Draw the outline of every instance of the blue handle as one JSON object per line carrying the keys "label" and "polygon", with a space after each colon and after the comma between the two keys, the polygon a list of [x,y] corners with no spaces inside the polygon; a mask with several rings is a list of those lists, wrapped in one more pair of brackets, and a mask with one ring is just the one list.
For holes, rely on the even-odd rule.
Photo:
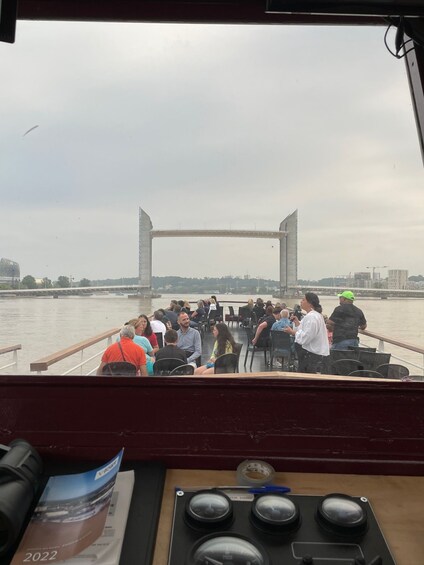
{"label": "blue handle", "polygon": [[256,494],[267,493],[287,493],[291,491],[290,487],[285,486],[271,485],[264,485],[266,486],[256,488],[252,488],[247,491],[250,493]]}

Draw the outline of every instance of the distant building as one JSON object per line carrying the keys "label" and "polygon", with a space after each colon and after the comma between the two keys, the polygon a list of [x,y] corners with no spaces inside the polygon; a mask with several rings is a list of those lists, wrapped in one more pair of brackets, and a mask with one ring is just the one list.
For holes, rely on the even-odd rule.
{"label": "distant building", "polygon": [[0,258],[0,284],[14,284],[20,280],[20,268],[18,263],[5,258]]}
{"label": "distant building", "polygon": [[359,288],[371,288],[371,273],[369,272],[357,272],[355,273],[354,274],[354,287]]}
{"label": "distant building", "polygon": [[394,289],[401,290],[407,288],[408,280],[408,270],[394,269],[390,269],[392,270],[388,270],[388,289]]}

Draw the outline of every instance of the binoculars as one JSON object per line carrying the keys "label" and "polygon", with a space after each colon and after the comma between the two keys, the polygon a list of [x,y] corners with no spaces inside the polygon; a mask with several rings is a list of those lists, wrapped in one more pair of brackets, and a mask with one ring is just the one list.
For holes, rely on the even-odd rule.
{"label": "binoculars", "polygon": [[0,555],[6,553],[18,538],[29,510],[35,498],[43,469],[42,460],[34,448],[26,440],[18,439],[11,442],[8,446],[0,445],[0,450],[5,452],[0,461]]}

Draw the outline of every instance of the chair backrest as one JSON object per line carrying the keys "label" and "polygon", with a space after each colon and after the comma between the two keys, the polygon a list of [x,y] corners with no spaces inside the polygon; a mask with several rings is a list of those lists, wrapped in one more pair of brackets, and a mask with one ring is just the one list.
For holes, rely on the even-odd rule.
{"label": "chair backrest", "polygon": [[227,353],[216,358],[214,365],[214,373],[216,374],[229,373],[233,373],[237,372],[238,358],[237,354],[233,353]]}
{"label": "chair backrest", "polygon": [[376,378],[383,378],[383,375],[377,371],[369,370],[363,369],[365,370],[357,370],[350,373],[349,376],[363,377]]}
{"label": "chair backrest", "polygon": [[346,350],[330,349],[330,362],[332,363],[338,360],[343,359],[349,359],[358,360],[359,358],[359,352],[350,349]]}
{"label": "chair backrest", "polygon": [[193,375],[194,373],[194,366],[190,364],[184,364],[179,366],[172,370],[170,374],[171,376],[178,375]]}
{"label": "chair backrest", "polygon": [[251,326],[255,324],[256,322],[256,315],[254,318],[254,313],[251,309],[246,306],[244,306],[239,308],[239,319],[242,325],[245,326]]}
{"label": "chair backrest", "polygon": [[365,350],[358,350],[359,356],[359,360],[363,365],[365,370],[375,370],[376,368],[377,357],[376,356],[376,352],[367,350],[363,349]]}
{"label": "chair backrest", "polygon": [[386,363],[388,364],[383,364],[377,367],[377,371],[387,378],[397,379],[401,379],[409,375],[409,369],[403,365],[397,364],[392,364]]}
{"label": "chair backrest", "polygon": [[270,332],[271,338],[271,353],[275,355],[280,351],[280,356],[287,356],[291,351],[291,335],[283,331],[278,330],[274,330]]}
{"label": "chair backrest", "polygon": [[239,358],[240,356],[243,345],[243,343],[235,342],[235,348],[234,346],[233,351]]}
{"label": "chair backrest", "polygon": [[159,348],[163,348],[164,344],[163,337],[163,333],[161,332],[154,332],[157,338]]}
{"label": "chair backrest", "polygon": [[388,353],[377,352],[373,355],[375,355],[374,361],[374,365],[373,370],[377,370],[378,372],[378,367],[381,365],[390,363],[391,355],[392,354]]}
{"label": "chair backrest", "polygon": [[251,316],[251,310],[246,306],[241,306],[243,307],[239,307],[239,309],[238,313],[241,320],[252,317]]}
{"label": "chair backrest", "polygon": [[153,374],[159,376],[164,376],[168,375],[175,369],[182,365],[181,359],[169,358],[164,358],[156,361],[153,366]]}
{"label": "chair backrest", "polygon": [[220,313],[219,313],[218,309],[213,309],[215,310],[209,310],[208,315],[208,319],[211,320],[215,320],[220,317]]}
{"label": "chair backrest", "polygon": [[334,375],[342,375],[346,376],[350,374],[355,371],[362,370],[363,368],[362,364],[358,360],[352,359],[339,359],[331,363],[331,373]]}
{"label": "chair backrest", "polygon": [[118,362],[111,362],[104,365],[102,372],[102,376],[135,376],[137,372],[137,368],[134,364],[127,362],[122,361]]}

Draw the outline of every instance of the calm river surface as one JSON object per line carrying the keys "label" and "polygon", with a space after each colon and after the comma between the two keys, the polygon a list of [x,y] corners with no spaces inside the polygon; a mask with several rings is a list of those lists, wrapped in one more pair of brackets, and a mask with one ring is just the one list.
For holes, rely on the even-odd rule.
{"label": "calm river surface", "polygon": [[[194,300],[201,298],[197,296],[184,296],[164,295],[160,298],[152,299],[137,299],[111,294],[86,297],[40,298],[26,298],[0,299],[0,348],[20,343],[23,349],[18,353],[19,374],[30,374],[29,363],[86,339],[118,326],[142,313],[150,314],[159,307],[167,307],[171,298]],[[354,303],[363,310],[368,322],[368,329],[399,340],[423,347],[424,339],[424,299],[360,299]],[[385,344],[385,350],[421,366],[423,362],[421,355]],[[72,363],[64,361],[52,366],[49,371],[50,374],[59,374],[79,362],[78,354]],[[334,297],[322,297],[321,301],[325,315],[329,315],[338,304],[338,298]],[[219,295],[218,300],[247,302],[248,296],[244,295]],[[92,348],[91,355],[106,348],[106,342],[101,342]],[[0,367],[11,361],[11,354],[0,356]],[[362,338],[362,342],[368,345],[376,345],[376,341]],[[410,367],[411,374],[421,374],[418,369]],[[276,301],[272,297],[263,295],[262,298]],[[228,304],[224,303],[224,313],[228,312]],[[234,304],[236,311],[240,304]]]}

